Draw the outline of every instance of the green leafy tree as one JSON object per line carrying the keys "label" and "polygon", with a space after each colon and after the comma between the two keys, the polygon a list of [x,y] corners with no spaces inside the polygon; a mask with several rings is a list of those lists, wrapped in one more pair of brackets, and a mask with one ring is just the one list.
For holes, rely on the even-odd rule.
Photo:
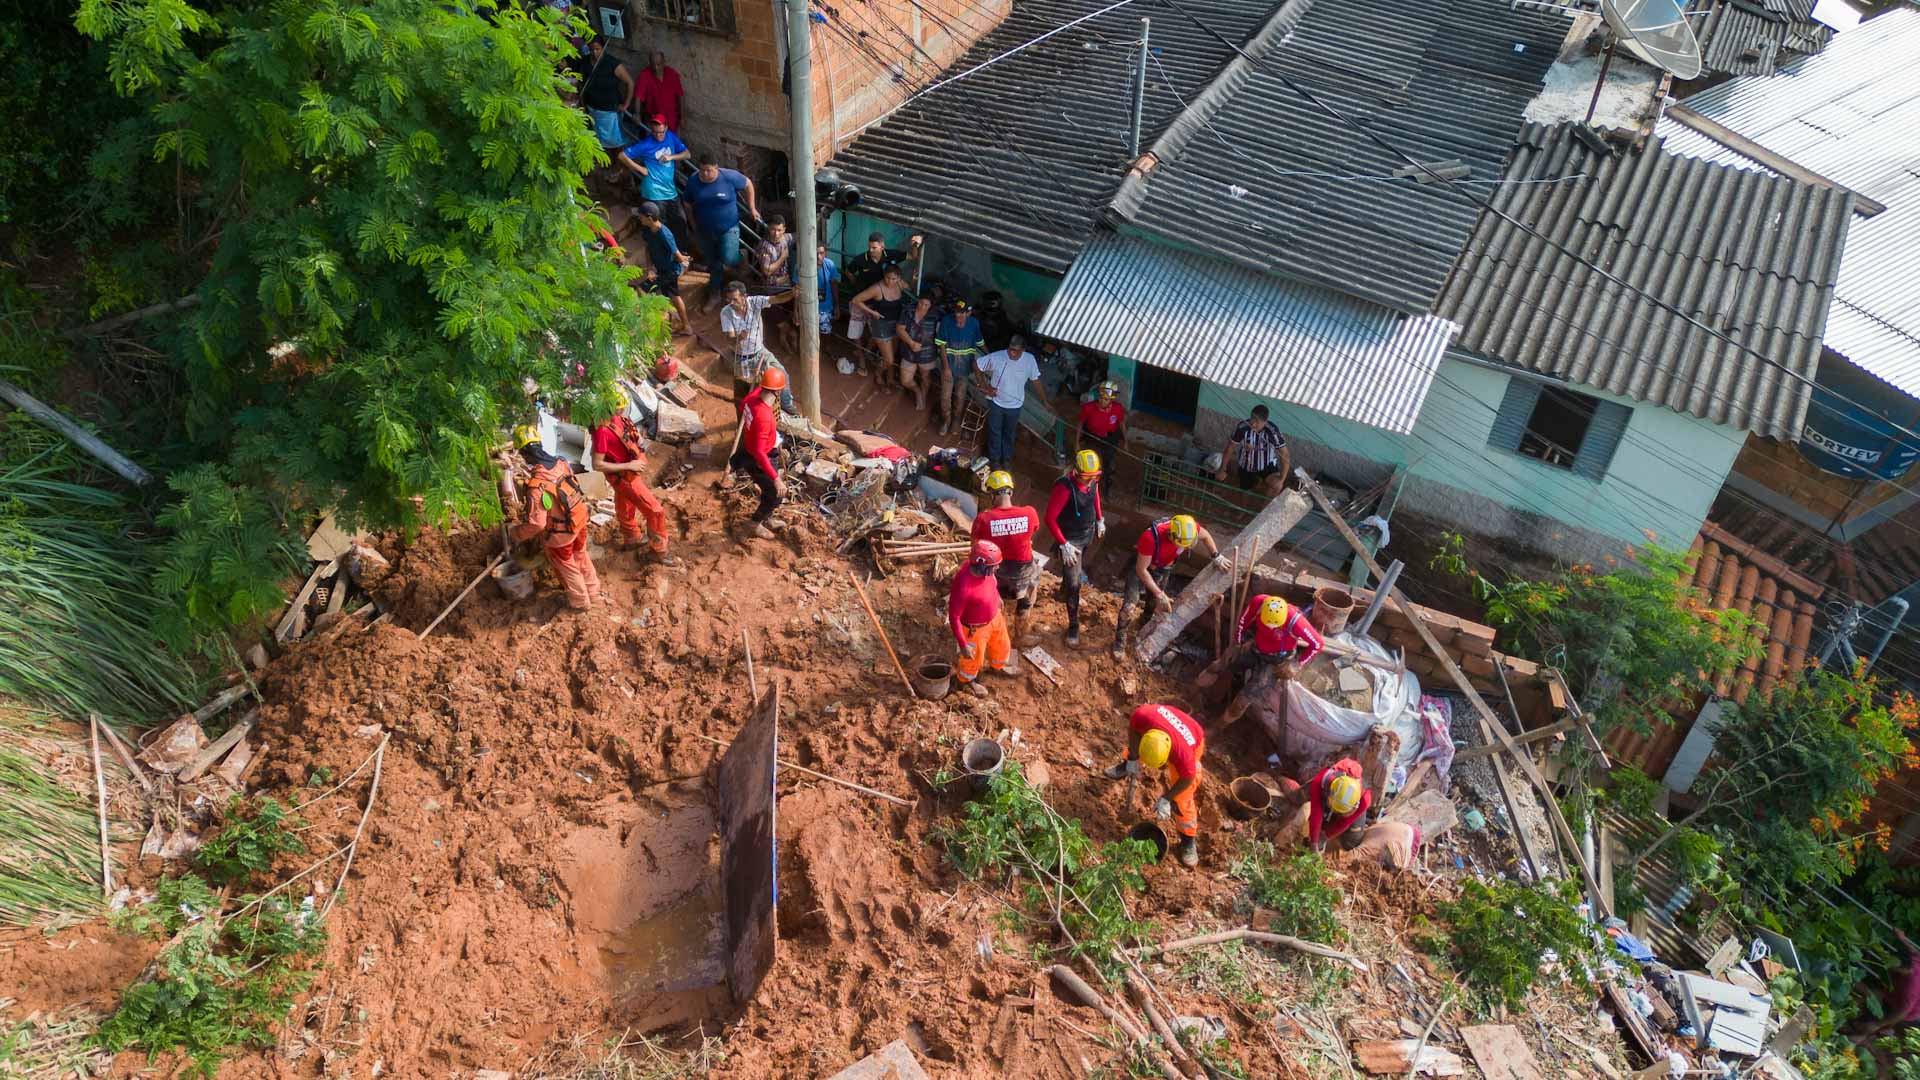
{"label": "green leafy tree", "polygon": [[189,466],[174,475],[173,548],[160,584],[183,602],[176,637],[198,636],[273,609],[291,554],[289,526],[305,514],[336,506],[348,520],[390,529],[498,517],[488,457],[504,426],[532,418],[532,398],[571,405],[576,421],[606,416],[613,377],[658,355],[666,339],[663,305],[628,288],[633,272],[589,252],[598,218],[584,197],[583,175],[605,159],[580,114],[560,101],[566,25],[550,10],[480,2],[469,9],[423,0],[291,0],[203,9],[182,0],[81,0],[76,26],[108,48],[112,84],[151,103],[151,154],[173,165],[216,219],[195,307],[176,338]]}
{"label": "green leafy tree", "polygon": [[1503,645],[1520,655],[1538,658],[1561,669],[1598,732],[1624,725],[1643,733],[1675,722],[1674,712],[1711,693],[1719,677],[1760,652],[1757,624],[1737,611],[1714,611],[1698,591],[1679,583],[1688,578],[1684,555],[1654,546],[1632,549],[1629,561],[1609,560],[1605,567],[1576,563],[1538,581],[1512,576],[1498,582],[1474,570],[1463,557],[1464,541],[1456,535],[1433,561],[1436,566],[1469,579],[1477,596],[1486,603],[1487,619],[1502,631]]}

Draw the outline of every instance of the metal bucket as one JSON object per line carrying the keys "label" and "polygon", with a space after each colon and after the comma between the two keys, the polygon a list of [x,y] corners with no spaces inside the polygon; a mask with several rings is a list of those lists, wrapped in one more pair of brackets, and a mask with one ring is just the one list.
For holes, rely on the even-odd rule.
{"label": "metal bucket", "polygon": [[985,793],[992,777],[1003,769],[1006,760],[1004,750],[996,740],[987,738],[972,739],[961,748],[960,766],[971,779],[975,791]]}
{"label": "metal bucket", "polygon": [[907,665],[908,680],[918,697],[927,700],[938,700],[948,695],[952,685],[953,666],[949,660],[939,654],[921,654],[910,659]]}
{"label": "metal bucket", "polygon": [[1309,622],[1323,635],[1335,635],[1345,631],[1354,606],[1353,598],[1346,590],[1329,586],[1320,588],[1315,592],[1312,606],[1308,613]]}
{"label": "metal bucket", "polygon": [[1171,846],[1171,840],[1164,827],[1155,821],[1142,821],[1129,830],[1128,839],[1152,844],[1156,852],[1155,861],[1163,859]]}
{"label": "metal bucket", "polygon": [[535,589],[534,576],[529,572],[510,560],[493,568],[491,576],[504,595],[513,600],[524,600],[531,596]]}
{"label": "metal bucket", "polygon": [[1273,803],[1273,793],[1257,778],[1248,776],[1236,779],[1229,785],[1229,796],[1225,803],[1228,813],[1236,819],[1249,820],[1268,811]]}

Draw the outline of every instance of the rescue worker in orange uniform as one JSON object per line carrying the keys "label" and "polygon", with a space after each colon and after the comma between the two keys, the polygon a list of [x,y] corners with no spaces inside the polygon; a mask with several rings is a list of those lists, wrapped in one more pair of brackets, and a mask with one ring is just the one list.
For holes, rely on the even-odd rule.
{"label": "rescue worker in orange uniform", "polygon": [[1298,814],[1306,813],[1305,834],[1314,851],[1323,850],[1327,840],[1344,836],[1342,847],[1347,850],[1357,846],[1364,834],[1365,818],[1372,805],[1372,794],[1364,789],[1361,766],[1352,758],[1344,758],[1317,773],[1303,786],[1292,780],[1283,780],[1280,803],[1297,808],[1290,823],[1297,830],[1299,823]]}
{"label": "rescue worker in orange uniform", "polygon": [[995,470],[986,477],[985,486],[995,505],[976,515],[971,532],[971,540],[991,542],[1000,550],[1002,560],[996,572],[1001,599],[1015,602],[1014,614],[1007,618],[1009,637],[1018,644],[1020,638],[1020,627],[1033,606],[1039,572],[1033,556],[1033,540],[1039,529],[1040,517],[1032,506],[1013,506],[1014,479],[1006,470]]}
{"label": "rescue worker in orange uniform", "polygon": [[[1219,664],[1211,667],[1195,681],[1202,686],[1211,685],[1221,669],[1231,678],[1248,672],[1262,665],[1273,665],[1277,679],[1288,680],[1296,678],[1300,669],[1324,649],[1324,640],[1302,613],[1282,597],[1257,593],[1250,597],[1237,622],[1234,648]],[[1220,718],[1221,729],[1238,721],[1250,705],[1244,694],[1236,694]]]}
{"label": "rescue worker in orange uniform", "polygon": [[949,594],[949,624],[959,647],[954,674],[974,696],[985,696],[987,691],[976,682],[984,665],[1007,675],[1017,674],[1016,662],[1012,658],[1011,641],[1004,618],[995,572],[1002,561],[1000,549],[988,540],[973,541],[969,561],[955,574]]}
{"label": "rescue worker in orange uniform", "polygon": [[1136,708],[1130,716],[1128,752],[1124,760],[1105,771],[1105,777],[1116,780],[1138,775],[1143,768],[1166,768],[1173,781],[1155,802],[1156,816],[1163,821],[1170,818],[1182,837],[1175,851],[1182,865],[1191,868],[1198,865],[1197,837],[1198,827],[1196,793],[1200,784],[1205,733],[1197,721],[1182,710],[1166,704],[1146,704]]}
{"label": "rescue worker in orange uniform", "polygon": [[[616,411],[609,421],[594,430],[591,439],[593,469],[607,475],[614,494],[615,512],[624,547],[637,547],[650,535],[652,552],[662,563],[673,565],[678,562],[669,555],[664,507],[644,481],[646,460],[644,436],[626,413],[632,403],[624,390],[615,394]],[[645,521],[646,532],[641,531],[641,518]]]}
{"label": "rescue worker in orange uniform", "polygon": [[521,523],[513,527],[509,534],[515,542],[541,538],[546,554],[566,590],[569,608],[585,611],[600,600],[600,582],[587,550],[589,506],[568,462],[543,450],[538,430],[526,424],[514,430],[513,440],[534,472],[525,487],[525,508]]}

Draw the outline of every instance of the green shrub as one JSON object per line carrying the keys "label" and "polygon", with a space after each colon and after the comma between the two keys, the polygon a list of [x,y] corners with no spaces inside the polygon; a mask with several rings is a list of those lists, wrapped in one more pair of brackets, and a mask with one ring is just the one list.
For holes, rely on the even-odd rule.
{"label": "green shrub", "polygon": [[1272,844],[1254,840],[1243,845],[1239,858],[1230,866],[1231,876],[1247,884],[1252,902],[1273,912],[1272,931],[1327,944],[1337,944],[1345,939],[1345,931],[1336,917],[1343,896],[1329,881],[1327,868],[1321,854],[1306,851],[1276,862]]}
{"label": "green shrub", "polygon": [[1473,989],[1487,1000],[1518,1009],[1538,979],[1542,965],[1554,958],[1568,979],[1585,992],[1592,989],[1586,966],[1597,958],[1592,926],[1577,912],[1578,895],[1571,883],[1531,886],[1504,880],[1490,882],[1467,880],[1458,899],[1437,905],[1437,915],[1451,926],[1451,933],[1429,939],[1428,946],[1447,956]]}
{"label": "green shrub", "polygon": [[1064,819],[1028,784],[1018,763],[1013,761],[991,779],[987,794],[966,806],[959,820],[935,830],[934,836],[963,875],[977,880],[992,872],[1018,871],[1027,881],[1022,897],[1029,913],[1043,916],[1068,935],[1068,956],[1087,956],[1105,971],[1113,973],[1119,966],[1118,950],[1145,937],[1152,926],[1128,918],[1125,893],[1145,887],[1143,869],[1154,861],[1154,849],[1147,843],[1125,840],[1096,845],[1076,822]]}
{"label": "green shrub", "polygon": [[95,1040],[107,1050],[179,1051],[189,1057],[198,1075],[211,1078],[231,1047],[272,1045],[273,1029],[313,978],[307,960],[318,952],[326,939],[310,909],[294,906],[285,896],[241,897],[231,915],[224,916],[217,910],[218,896],[198,877],[162,879],[153,903],[117,918],[122,927],[173,936],[150,970],[123,995],[119,1008],[101,1025]]}
{"label": "green shrub", "polygon": [[196,865],[219,884],[239,884],[267,871],[278,854],[305,852],[305,844],[292,830],[300,820],[273,798],[250,799],[235,797],[228,805],[220,828],[203,843],[195,855]]}

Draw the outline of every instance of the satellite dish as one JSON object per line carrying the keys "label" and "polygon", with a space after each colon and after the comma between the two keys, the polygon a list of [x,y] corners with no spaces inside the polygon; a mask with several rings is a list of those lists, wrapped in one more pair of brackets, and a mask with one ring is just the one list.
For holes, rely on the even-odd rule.
{"label": "satellite dish", "polygon": [[1685,19],[1683,3],[1678,0],[1601,0],[1601,11],[1620,43],[1645,62],[1669,72],[1677,79],[1686,80],[1697,78],[1703,71],[1700,46]]}

